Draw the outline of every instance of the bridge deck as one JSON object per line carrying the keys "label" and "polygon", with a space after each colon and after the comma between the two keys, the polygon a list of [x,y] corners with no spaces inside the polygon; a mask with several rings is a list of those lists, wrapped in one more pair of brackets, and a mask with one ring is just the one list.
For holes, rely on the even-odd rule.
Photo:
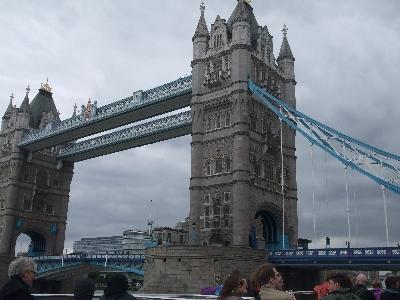
{"label": "bridge deck", "polygon": [[176,110],[190,106],[191,98],[191,76],[188,76],[148,91],[140,92],[138,98],[130,97],[98,108],[92,116],[88,117],[81,115],[53,124],[45,128],[25,133],[19,145],[20,148],[30,151],[36,151],[65,143],[122,126]]}
{"label": "bridge deck", "polygon": [[100,156],[157,142],[186,135],[191,133],[191,112],[187,111],[182,113],[176,114],[131,127],[118,131],[74,144],[71,145],[61,150],[58,157],[60,160],[77,162]]}

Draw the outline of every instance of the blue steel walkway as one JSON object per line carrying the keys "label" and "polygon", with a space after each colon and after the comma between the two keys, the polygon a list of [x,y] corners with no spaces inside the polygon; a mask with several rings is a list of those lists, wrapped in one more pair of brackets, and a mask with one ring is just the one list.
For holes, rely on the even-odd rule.
{"label": "blue steel walkway", "polygon": [[114,255],[98,254],[92,254],[88,255],[84,254],[67,254],[69,255],[57,256],[46,256],[32,257],[38,265],[38,274],[40,278],[50,273],[64,270],[73,267],[77,267],[84,264],[88,264],[93,266],[118,270],[129,273],[133,273],[142,276],[144,276],[143,267],[145,256],[143,255],[126,255],[118,254]]}

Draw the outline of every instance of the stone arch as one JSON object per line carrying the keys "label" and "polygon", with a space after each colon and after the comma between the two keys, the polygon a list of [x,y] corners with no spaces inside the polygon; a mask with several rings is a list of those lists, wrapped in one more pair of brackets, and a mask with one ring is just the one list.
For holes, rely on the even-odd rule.
{"label": "stone arch", "polygon": [[251,227],[249,237],[249,246],[253,248],[272,250],[282,249],[283,245],[283,238],[285,239],[285,247],[289,246],[289,242],[294,234],[293,227],[289,224],[288,217],[285,217],[285,231],[284,238],[282,235],[282,210],[280,206],[272,203],[263,203],[254,210],[252,215],[254,216],[251,222]]}
{"label": "stone arch", "polygon": [[279,225],[277,221],[275,216],[270,212],[266,210],[258,210],[255,215],[253,221],[249,239],[249,244],[252,248],[259,249],[269,249],[279,243]]}
{"label": "stone arch", "polygon": [[[11,249],[10,253],[14,254],[15,253],[15,249],[18,237],[22,234],[24,234],[28,236],[31,240],[31,242],[29,246],[28,253],[29,256],[35,256],[46,255],[48,251],[47,252],[48,248],[50,242],[47,234],[45,234],[40,230],[35,229],[31,228],[20,228],[22,229],[17,231],[14,237],[13,242],[11,245]],[[16,221],[16,226],[18,226],[21,219],[17,220]]]}
{"label": "stone arch", "polygon": [[31,239],[31,244],[29,247],[28,253],[30,256],[34,256],[43,255],[46,253],[46,249],[47,243],[46,238],[41,234],[37,232],[33,231],[25,231],[24,233],[30,237]]}

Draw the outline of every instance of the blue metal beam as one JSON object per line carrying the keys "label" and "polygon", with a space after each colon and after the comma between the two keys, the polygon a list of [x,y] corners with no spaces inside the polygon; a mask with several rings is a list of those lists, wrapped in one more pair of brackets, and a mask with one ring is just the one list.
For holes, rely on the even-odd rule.
{"label": "blue metal beam", "polygon": [[248,85],[249,91],[252,92],[256,99],[275,113],[278,117],[292,128],[301,133],[312,144],[316,145],[347,166],[355,170],[394,192],[400,194],[400,156],[385,151],[369,145],[355,139],[339,132],[307,116],[293,108],[282,100],[277,98],[270,94],[264,89],[255,84],[253,81],[249,80]]}

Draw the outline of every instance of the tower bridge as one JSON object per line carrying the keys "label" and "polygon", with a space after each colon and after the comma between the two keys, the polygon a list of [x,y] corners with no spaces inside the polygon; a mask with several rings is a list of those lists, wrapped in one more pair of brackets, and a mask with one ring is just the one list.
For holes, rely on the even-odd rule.
{"label": "tower bridge", "polygon": [[[3,117],[0,138],[0,198],[1,208],[0,255],[10,256],[14,255],[16,239],[23,232],[32,238],[30,255],[47,255],[41,262],[50,269],[61,263],[58,258],[49,260],[47,256],[58,256],[64,265],[63,251],[70,189],[75,161],[76,162],[184,135],[191,134],[191,160],[189,234],[191,238],[191,248],[154,249],[150,251],[146,276],[155,280],[153,284],[162,288],[166,282],[163,277],[171,268],[189,290],[213,282],[215,273],[224,278],[235,266],[224,263],[229,255],[248,270],[265,260],[265,250],[269,249],[271,260],[277,263],[317,260],[312,256],[293,255],[300,260],[293,260],[289,249],[297,245],[298,225],[295,136],[297,131],[344,164],[375,180],[383,188],[399,191],[399,156],[382,151],[344,135],[296,111],[294,56],[290,47],[285,26],[278,58],[274,57],[272,36],[267,27],[259,25],[249,1],[239,0],[228,21],[217,16],[209,31],[205,18],[205,6],[201,6],[201,14],[192,39],[193,47],[192,74],[147,91],[138,91],[126,98],[101,107],[91,101],[70,119],[60,120],[50,85],[43,84],[31,102],[28,89],[20,107],[15,107],[11,101]],[[371,165],[391,172],[389,178],[370,170]],[[186,282],[188,267],[192,266],[202,277],[192,274],[191,282]],[[197,262],[209,255],[213,258],[213,268]],[[102,132],[133,123],[132,126],[106,134]],[[390,248],[391,260],[398,262],[396,252]],[[69,258],[65,260],[75,264],[84,258]],[[174,111],[191,106],[189,111],[179,112]],[[278,253],[285,253],[285,260],[281,259]],[[99,133],[96,137],[78,140]],[[192,264],[192,257],[198,260]]]}

